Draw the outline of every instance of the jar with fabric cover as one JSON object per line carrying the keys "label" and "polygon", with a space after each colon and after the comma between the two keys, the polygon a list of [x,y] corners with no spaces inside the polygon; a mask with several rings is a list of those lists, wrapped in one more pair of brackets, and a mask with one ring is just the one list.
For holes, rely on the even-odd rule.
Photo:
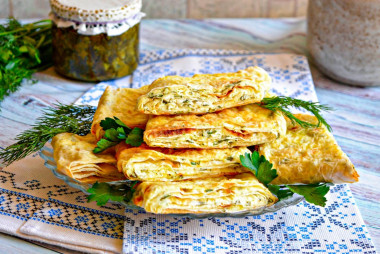
{"label": "jar with fabric cover", "polygon": [[50,17],[53,21],[52,35],[53,53],[53,59],[55,70],[60,74],[70,78],[86,81],[100,81],[114,79],[129,75],[135,70],[138,64],[139,50],[138,51],[139,39],[139,23],[144,15],[141,11],[142,4],[141,0],[114,0],[110,1],[102,0],[50,0],[50,3],[52,11]]}

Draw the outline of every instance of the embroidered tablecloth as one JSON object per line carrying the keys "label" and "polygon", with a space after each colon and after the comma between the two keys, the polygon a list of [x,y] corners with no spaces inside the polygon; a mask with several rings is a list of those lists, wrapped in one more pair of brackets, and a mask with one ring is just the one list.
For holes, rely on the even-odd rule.
{"label": "embroidered tablecloth", "polygon": [[[354,252],[375,253],[375,249],[348,186],[344,185],[335,185],[328,195],[328,204],[323,208],[303,202],[293,207],[285,208],[274,213],[240,218],[217,218],[195,219],[165,215],[156,215],[125,209],[120,205],[108,203],[105,207],[98,207],[93,203],[87,203],[85,194],[68,186],[62,181],[56,178],[43,164],[43,160],[34,154],[0,171],[0,230],[14,235],[46,242],[77,250],[94,253],[122,252],[128,253],[301,253],[323,252],[328,253],[349,253]],[[255,65],[262,67],[268,71],[273,81],[272,92],[306,100],[317,100],[306,58],[299,55],[276,53],[264,53],[243,51],[193,50],[168,50],[152,52],[142,52],[139,66],[132,76],[96,85],[80,98],[76,103],[96,105],[106,85],[117,87],[137,87],[148,84],[157,78],[166,75],[177,75],[190,76],[196,73],[212,73],[234,71]]]}

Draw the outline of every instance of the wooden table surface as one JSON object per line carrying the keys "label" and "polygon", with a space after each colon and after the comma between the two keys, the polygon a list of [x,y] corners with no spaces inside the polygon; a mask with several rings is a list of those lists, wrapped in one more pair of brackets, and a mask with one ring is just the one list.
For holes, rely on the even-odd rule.
{"label": "wooden table surface", "polygon": [[[344,85],[333,81],[326,77],[311,66],[315,86],[320,102],[331,106],[336,110],[325,116],[333,128],[333,133],[341,147],[349,156],[360,174],[360,182],[351,186],[355,199],[377,249],[380,250],[380,178],[380,88],[363,88]],[[307,55],[305,34],[306,30],[306,22],[302,19],[210,19],[206,20],[143,20],[141,27],[140,50],[150,50],[174,48],[198,48],[264,50],[268,51],[280,48],[285,51]],[[50,106],[57,101],[64,103],[72,103],[94,84],[74,82],[63,86],[60,82],[42,80],[36,85],[25,84],[21,90],[8,98],[2,103],[2,111],[0,115],[0,148],[11,144],[13,137],[29,127],[41,113],[43,107]],[[21,244],[19,239],[0,235],[3,251],[7,244],[12,247],[16,241],[19,249],[30,250],[30,243]],[[36,74],[36,78],[43,78],[43,75]],[[260,30],[260,37],[254,32]],[[54,71],[50,69],[44,73],[50,73]]]}

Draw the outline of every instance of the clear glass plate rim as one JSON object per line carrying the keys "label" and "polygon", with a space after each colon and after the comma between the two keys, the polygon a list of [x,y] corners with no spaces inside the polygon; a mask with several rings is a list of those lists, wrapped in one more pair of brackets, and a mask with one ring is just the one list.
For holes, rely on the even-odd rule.
{"label": "clear glass plate rim", "polygon": [[[207,213],[197,214],[193,213],[181,214],[169,214],[176,217],[208,218],[211,217],[232,217],[237,218],[241,217],[252,216],[275,212],[283,208],[296,205],[305,199],[301,196],[296,194],[291,197],[286,199],[281,200],[273,205],[269,207],[267,207],[245,211],[232,213]],[[91,184],[86,183],[82,183],[70,177],[59,172],[56,166],[53,156],[53,149],[46,144],[39,152],[40,157],[44,159],[44,164],[47,168],[51,170],[54,175],[58,178],[62,180],[67,184],[72,187],[80,190],[89,196],[87,189],[91,187]],[[133,204],[126,202],[117,202],[111,201],[111,203],[116,203],[121,204],[128,209],[136,209],[141,211],[145,211],[144,209]],[[121,181],[107,182],[110,184],[115,185],[127,182],[128,180]]]}

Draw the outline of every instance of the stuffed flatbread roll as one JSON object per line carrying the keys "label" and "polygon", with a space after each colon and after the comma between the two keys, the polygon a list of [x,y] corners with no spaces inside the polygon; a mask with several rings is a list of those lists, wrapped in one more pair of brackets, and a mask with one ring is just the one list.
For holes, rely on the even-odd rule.
{"label": "stuffed flatbread roll", "polygon": [[276,197],[272,195],[270,191],[259,182],[252,173],[244,173],[233,177],[222,177],[192,180],[188,180],[177,182],[142,182],[137,186],[132,200],[134,204],[143,208],[148,212],[161,214],[178,213],[176,214],[191,213],[226,213],[239,212],[263,208],[273,205],[277,201]]}
{"label": "stuffed flatbread roll", "polygon": [[231,175],[236,175],[240,173],[250,171],[241,166],[239,156],[250,152],[246,147],[226,149],[181,149],[153,148],[143,144],[142,146],[133,148],[118,148],[117,157],[117,163],[119,171],[123,172],[126,177],[131,180],[146,181],[171,181],[188,179],[203,178]]}
{"label": "stuffed flatbread roll", "polygon": [[[287,119],[287,134],[269,143],[258,146],[259,153],[272,163],[274,168],[277,169],[278,176],[271,184],[295,184],[299,183],[306,184],[310,184],[322,182],[339,183],[350,183],[357,182],[359,176],[350,160],[338,145],[333,136],[325,126],[307,128],[303,128]],[[319,123],[314,116],[303,114],[296,114],[295,116],[300,119],[315,124]]]}
{"label": "stuffed flatbread roll", "polygon": [[218,112],[201,115],[152,116],[148,122],[144,134],[144,140],[149,146],[175,148],[230,148],[238,146],[249,146],[269,142],[286,133],[286,121],[282,114],[263,108],[256,104],[247,105],[223,110]]}
{"label": "stuffed flatbread roll", "polygon": [[266,71],[258,67],[248,67],[250,68],[233,73],[207,74],[197,74],[192,77],[168,76],[158,79],[149,86],[149,92],[138,99],[137,110],[146,114],[162,115],[185,114],[197,114],[213,112],[228,108],[244,105],[261,101],[268,90],[271,82],[269,75]]}
{"label": "stuffed flatbread roll", "polygon": [[89,183],[100,182],[123,180],[125,179],[124,175],[117,170],[115,157],[111,154],[95,154],[92,152],[96,145],[96,141],[94,136],[90,134],[86,136],[81,136],[70,133],[62,133],[55,136],[52,140],[52,144],[54,151],[54,158],[57,164],[57,167],[60,172],[67,175],[72,178],[81,182]]}
{"label": "stuffed flatbread roll", "polygon": [[145,86],[138,89],[128,88],[122,88],[114,89],[110,87],[107,87],[99,101],[98,107],[94,115],[91,132],[98,140],[102,138],[104,133],[99,123],[107,117],[113,118],[115,116],[118,118],[130,128],[138,127],[144,129],[149,116],[136,111],[136,105],[138,97],[146,93],[148,88],[149,87]]}

